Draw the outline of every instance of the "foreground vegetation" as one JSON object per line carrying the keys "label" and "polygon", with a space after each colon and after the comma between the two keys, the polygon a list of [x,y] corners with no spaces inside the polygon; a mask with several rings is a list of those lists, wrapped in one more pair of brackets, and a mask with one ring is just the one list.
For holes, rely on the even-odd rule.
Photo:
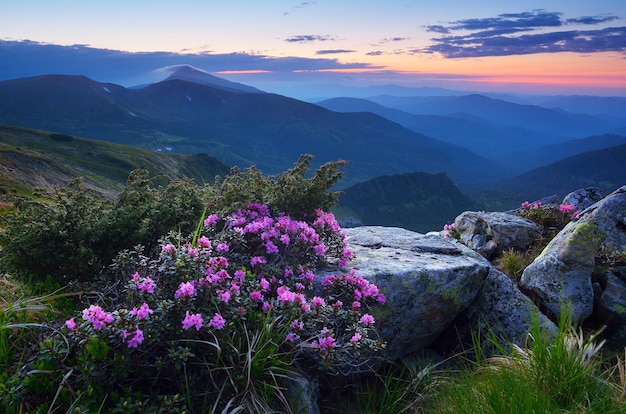
{"label": "foreground vegetation", "polygon": [[292,169],[271,178],[254,169],[237,172],[211,185],[198,186],[189,181],[176,181],[158,188],[146,172],[135,171],[115,201],[107,200],[85,189],[79,182],[57,193],[53,202],[14,200],[3,205],[0,307],[0,404],[7,413],[38,412],[110,413],[307,412],[306,388],[294,388],[294,382],[316,379],[320,389],[319,404],[322,412],[386,413],[625,412],[626,366],[622,356],[602,355],[603,344],[594,336],[585,336],[564,317],[555,336],[540,330],[537,321],[524,348],[495,343],[502,356],[487,358],[476,351],[470,361],[464,354],[437,364],[390,363],[377,357],[383,344],[377,336],[371,310],[386,299],[376,286],[350,272],[314,283],[314,268],[329,262],[344,264],[352,257],[341,230],[328,210],[338,197],[328,190],[341,178],[342,162],[328,163],[309,175],[310,157],[303,156]]}

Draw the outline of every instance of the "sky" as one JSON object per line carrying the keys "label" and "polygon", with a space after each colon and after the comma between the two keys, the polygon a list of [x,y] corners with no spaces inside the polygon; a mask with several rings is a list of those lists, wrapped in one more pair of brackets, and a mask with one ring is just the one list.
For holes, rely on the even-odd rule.
{"label": "sky", "polygon": [[525,94],[551,94],[626,95],[626,0],[412,0],[319,0],[315,1],[257,0],[185,0],[169,1],[147,0],[0,0],[0,80],[51,73],[82,74],[98,81],[133,86],[161,80],[177,65],[186,64],[232,81],[245,83],[263,90],[304,99],[339,91],[342,87],[363,88],[373,85],[396,85],[410,87],[436,87],[460,90]]}

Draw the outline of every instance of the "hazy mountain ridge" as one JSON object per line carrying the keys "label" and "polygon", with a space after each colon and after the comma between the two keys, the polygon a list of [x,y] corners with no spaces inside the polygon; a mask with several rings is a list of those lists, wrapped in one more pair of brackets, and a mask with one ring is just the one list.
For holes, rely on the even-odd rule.
{"label": "hazy mountain ridge", "polygon": [[341,158],[351,161],[344,185],[353,184],[378,175],[422,171],[432,173],[446,172],[455,179],[477,179],[488,175],[489,171],[500,171],[497,165],[462,148],[410,131],[396,123],[372,114],[340,114],[315,105],[269,93],[236,93],[196,83],[178,80],[163,81],[140,89],[128,89],[112,84],[102,84],[84,77],[51,75],[0,82],[0,122],[129,144],[152,149],[169,147],[178,153],[208,153],[228,164],[244,167],[255,164],[266,173],[273,174],[289,169],[302,153],[312,153],[319,164]]}
{"label": "hazy mountain ridge", "polygon": [[580,138],[590,135],[606,133],[623,125],[617,124],[607,124],[606,121],[590,115],[570,113],[560,110],[553,110],[534,105],[514,103],[477,94],[460,96],[408,97],[376,96],[368,99],[385,106],[400,109],[410,113],[422,115],[451,115],[468,119],[479,118],[503,126],[522,126],[530,130],[546,134],[565,137]]}
{"label": "hazy mountain ridge", "polygon": [[527,129],[522,126],[505,126],[494,124],[482,119],[465,117],[457,117],[450,115],[419,115],[384,106],[366,99],[350,98],[334,98],[317,103],[321,106],[339,112],[371,112],[387,118],[404,126],[409,129],[471,150],[476,153],[496,160],[500,156],[515,151],[529,150],[543,146],[548,142],[557,142],[570,139],[562,136],[551,136]]}
{"label": "hazy mountain ridge", "polygon": [[341,193],[338,204],[342,214],[360,222],[365,225],[377,225],[397,227],[401,227],[420,232],[425,232],[442,229],[444,224],[452,222],[457,215],[466,210],[479,209],[478,204],[467,198],[445,174],[429,174],[418,172],[414,173],[389,176],[381,176],[347,188]]}
{"label": "hazy mountain ridge", "polygon": [[87,187],[105,195],[112,196],[121,189],[132,170],[140,168],[148,170],[158,181],[165,183],[174,179],[191,178],[199,184],[213,182],[216,175],[226,176],[230,168],[216,159],[203,154],[191,155],[161,153],[124,145],[37,130],[4,125],[0,125],[0,193],[11,194],[16,185],[20,187],[31,187],[48,192],[65,186],[71,180],[77,177],[82,177]]}
{"label": "hazy mountain ridge", "polygon": [[604,149],[586,152],[572,156],[532,170],[514,177],[497,181],[486,186],[492,188],[514,192],[534,199],[553,194],[562,197],[574,190],[587,187],[598,187],[603,193],[607,194],[626,184],[626,143]]}

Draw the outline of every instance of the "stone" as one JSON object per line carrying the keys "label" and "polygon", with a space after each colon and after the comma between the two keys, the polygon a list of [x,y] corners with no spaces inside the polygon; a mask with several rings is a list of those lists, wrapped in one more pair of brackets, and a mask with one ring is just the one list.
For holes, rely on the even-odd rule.
{"label": "stone", "polygon": [[618,266],[618,267],[606,269],[606,271],[602,271],[597,277],[602,280],[602,283],[597,283],[599,287],[595,306],[594,317],[598,322],[612,329],[617,326],[626,325],[626,266]]}
{"label": "stone", "polygon": [[577,211],[582,211],[594,204],[602,200],[603,196],[600,190],[596,187],[588,187],[586,188],[580,189],[572,192],[566,195],[562,201],[562,204],[568,204],[574,206]]}
{"label": "stone", "polygon": [[523,294],[517,286],[507,275],[492,267],[480,291],[475,300],[461,317],[457,319],[453,328],[449,328],[449,337],[464,335],[460,342],[471,345],[478,339],[483,353],[487,356],[495,356],[499,351],[491,341],[495,338],[499,346],[510,351],[509,345],[513,343],[523,348],[527,341],[529,332],[533,323],[533,318],[537,317],[541,328],[551,333],[556,333],[557,329],[556,325],[544,315],[540,311],[530,298]]}
{"label": "stone", "polygon": [[382,339],[388,342],[382,357],[393,361],[427,347],[453,322],[455,318],[473,302],[490,270],[489,263],[472,250],[452,239],[445,239],[438,235],[425,235],[400,228],[369,226],[346,229],[346,239],[355,255],[347,269],[330,268],[318,273],[318,277],[322,278],[328,274],[336,274],[354,269],[357,274],[376,284],[388,301],[374,313],[376,325]]}
{"label": "stone", "polygon": [[455,218],[454,227],[460,236],[460,241],[472,249],[482,254],[488,258],[492,258],[497,253],[511,249],[519,251],[524,251],[537,239],[541,236],[541,227],[532,221],[511,213],[493,212],[475,212],[467,211]]}
{"label": "stone", "polygon": [[319,387],[317,381],[312,381],[301,375],[292,375],[285,378],[288,400],[292,409],[294,414],[319,414],[320,410],[317,402],[319,395]]}
{"label": "stone", "polygon": [[593,312],[595,295],[592,279],[592,274],[595,268],[595,259],[600,249],[623,251],[626,247],[626,185],[585,210],[573,221],[567,224],[564,229],[555,236],[544,250],[524,271],[520,282],[522,287],[527,290],[550,312],[557,318],[560,313],[564,302],[571,305],[574,323],[590,317]]}

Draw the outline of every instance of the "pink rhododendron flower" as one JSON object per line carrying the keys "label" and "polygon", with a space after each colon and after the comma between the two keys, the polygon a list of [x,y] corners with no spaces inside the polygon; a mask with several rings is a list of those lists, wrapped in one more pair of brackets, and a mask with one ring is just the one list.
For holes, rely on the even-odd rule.
{"label": "pink rhododendron flower", "polygon": [[113,322],[114,318],[112,314],[103,311],[101,307],[96,305],[91,305],[90,307],[84,310],[82,315],[83,319],[91,322],[95,330],[100,330],[106,325]]}
{"label": "pink rhododendron flower", "polygon": [[216,248],[216,250],[219,252],[227,252],[229,251],[229,247],[228,244],[222,242],[221,244],[220,242]]}
{"label": "pink rhododendron flower", "polygon": [[215,214],[210,214],[204,221],[204,226],[209,227],[213,226],[214,225],[219,221],[219,217]]}
{"label": "pink rhododendron flower", "polygon": [[178,299],[185,298],[193,296],[197,296],[197,290],[193,283],[191,282],[182,282],[179,287],[179,288],[175,293],[175,298]]}
{"label": "pink rhododendron flower", "polygon": [[263,296],[261,292],[255,290],[250,293],[250,298],[254,301],[261,301],[263,300]]}
{"label": "pink rhododendron flower", "polygon": [[260,282],[260,286],[262,290],[266,292],[270,290],[270,284],[267,280],[266,278],[261,278]]}
{"label": "pink rhododendron flower", "polygon": [[560,208],[559,206],[561,212],[566,213],[570,211],[574,210],[575,206],[570,204],[560,204]]}
{"label": "pink rhododendron flower", "polygon": [[378,304],[382,305],[386,303],[386,298],[384,294],[380,293],[379,293],[376,298]]}
{"label": "pink rhododendron flower", "polygon": [[274,254],[279,252],[279,250],[277,246],[271,241],[267,241],[265,244],[267,254]]}
{"label": "pink rhododendron flower", "polygon": [[143,303],[138,310],[135,306],[131,311],[131,315],[135,316],[140,320],[145,319],[149,314],[153,314],[153,310],[148,307],[150,306],[146,303]]}
{"label": "pink rhododendron flower", "polygon": [[208,324],[208,326],[214,328],[218,330],[221,330],[225,325],[225,319],[219,314],[215,314]]}
{"label": "pink rhododendron flower", "polygon": [[325,302],[323,298],[316,296],[314,297],[313,297],[311,301],[313,305],[317,308],[325,306]]}
{"label": "pink rhododendron flower", "polygon": [[317,347],[320,351],[329,351],[335,348],[336,344],[335,339],[331,336],[327,336],[322,338],[318,341],[313,341],[313,346]]}
{"label": "pink rhododendron flower", "polygon": [[156,284],[153,279],[149,278],[151,277],[147,277],[141,282],[136,284],[137,289],[145,293],[154,293],[154,290],[156,286]]}
{"label": "pink rhododendron flower", "polygon": [[360,333],[356,332],[352,337],[350,340],[352,344],[356,344],[358,341],[362,339],[362,335]]}
{"label": "pink rhododendron flower", "polygon": [[286,341],[290,342],[294,342],[300,340],[300,336],[292,332],[289,332],[286,336]]}
{"label": "pink rhododendron flower", "polygon": [[197,242],[199,247],[203,248],[207,248],[211,246],[211,243],[209,239],[205,236],[201,236],[198,240]]}
{"label": "pink rhododendron flower", "polygon": [[190,314],[189,311],[186,311],[186,315],[182,322],[182,327],[186,330],[193,326],[195,326],[196,330],[200,330],[202,326],[203,322],[203,318],[202,317],[199,313],[195,314]]}
{"label": "pink rhododendron flower", "polygon": [[[137,346],[143,342],[144,338],[144,336],[142,330],[137,327],[132,338],[128,340],[127,344],[129,348],[137,348]],[[126,340],[126,335],[125,338]]]}
{"label": "pink rhododendron flower", "polygon": [[325,252],[325,246],[323,243],[319,243],[315,245],[314,245],[313,249],[314,249],[316,255],[319,256],[324,256]]}
{"label": "pink rhododendron flower", "polygon": [[266,264],[267,262],[266,258],[262,256],[255,256],[250,259],[250,263],[252,267],[253,267],[260,264]]}
{"label": "pink rhododendron flower", "polygon": [[236,279],[242,282],[245,280],[246,272],[240,269],[238,270],[236,270],[234,274],[235,279]]}
{"label": "pink rhododendron flower", "polygon": [[65,325],[68,329],[73,330],[76,328],[75,318],[72,318],[65,321]]}
{"label": "pink rhododendron flower", "polygon": [[176,251],[176,247],[172,244],[167,244],[163,246],[162,247],[162,253],[175,253]]}
{"label": "pink rhododendron flower", "polygon": [[360,319],[360,322],[367,326],[373,325],[375,322],[374,318],[372,315],[368,314],[364,314]]}
{"label": "pink rhododendron flower", "polygon": [[228,291],[219,291],[217,292],[220,297],[220,298],[224,303],[228,303],[230,301],[231,295],[230,291],[226,290]]}

